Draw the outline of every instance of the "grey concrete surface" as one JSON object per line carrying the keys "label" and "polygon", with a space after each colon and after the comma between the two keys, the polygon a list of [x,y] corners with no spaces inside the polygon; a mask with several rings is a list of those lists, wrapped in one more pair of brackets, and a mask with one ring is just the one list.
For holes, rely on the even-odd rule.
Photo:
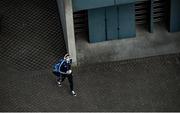
{"label": "grey concrete surface", "polygon": [[98,43],[94,43],[92,44],[88,42],[88,33],[83,33],[76,35],[76,41],[78,64],[93,63],[100,62],[117,61],[130,59],[147,57],[152,56],[167,54],[175,53],[180,52],[180,32],[174,33],[169,33],[163,23],[158,23],[160,24],[155,24],[155,26],[154,33],[149,33],[147,29],[142,26],[137,26],[137,32],[136,37],[132,38],[118,40],[108,41]]}
{"label": "grey concrete surface", "polygon": [[66,79],[60,88],[56,86],[55,80],[55,76],[51,72],[51,70],[44,70],[23,72],[19,72],[11,67],[11,65],[7,65],[0,63],[0,112],[9,111],[37,111],[41,112],[50,111],[69,111],[106,111],[128,111],[130,112],[135,111],[140,112],[151,111],[180,111],[180,69],[180,54],[175,55],[169,55],[152,57],[141,59],[132,60],[117,62],[100,63],[88,65],[77,67],[73,69],[74,73],[74,80],[75,90],[77,93],[77,97],[72,97],[69,93],[69,85]]}

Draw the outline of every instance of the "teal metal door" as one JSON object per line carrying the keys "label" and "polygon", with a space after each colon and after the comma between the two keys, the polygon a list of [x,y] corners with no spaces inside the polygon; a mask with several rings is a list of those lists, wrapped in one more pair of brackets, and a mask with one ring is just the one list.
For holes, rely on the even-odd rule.
{"label": "teal metal door", "polygon": [[118,39],[118,7],[112,6],[114,7],[107,7],[106,10],[106,28],[107,36],[107,40],[113,40]]}
{"label": "teal metal door", "polygon": [[88,16],[89,32],[89,40],[91,43],[104,41],[106,40],[106,36],[105,23],[105,8],[101,8],[97,9],[94,9],[88,10]]}
{"label": "teal metal door", "polygon": [[171,3],[170,8],[170,32],[176,32],[180,31],[180,0],[171,0],[171,1],[170,5]]}
{"label": "teal metal door", "polygon": [[88,10],[89,31],[89,39],[91,43],[95,42],[99,42],[108,40],[112,40],[126,38],[135,37],[136,33],[135,24],[135,4],[133,3],[129,4],[127,4],[115,6],[103,8],[95,9]]}
{"label": "teal metal door", "polygon": [[119,15],[118,20],[119,28],[118,26],[119,34],[119,39],[125,38],[134,37],[136,36],[135,21],[135,5],[133,2],[132,4],[120,5],[118,8],[118,15]]}

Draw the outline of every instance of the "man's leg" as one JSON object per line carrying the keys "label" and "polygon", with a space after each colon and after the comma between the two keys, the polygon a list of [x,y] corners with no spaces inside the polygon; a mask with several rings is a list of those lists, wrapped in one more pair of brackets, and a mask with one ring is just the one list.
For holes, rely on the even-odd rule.
{"label": "man's leg", "polygon": [[61,86],[61,77],[59,75],[57,78],[57,82],[58,86]]}
{"label": "man's leg", "polygon": [[64,81],[66,77],[63,75],[61,77],[61,82],[63,82]]}
{"label": "man's leg", "polygon": [[61,87],[61,77],[60,73],[56,72],[53,72],[54,75],[56,75],[56,81],[59,87],[60,85]]}
{"label": "man's leg", "polygon": [[76,96],[76,93],[74,92],[73,81],[73,77],[71,73],[69,76],[68,74],[69,85],[70,83],[70,89],[73,96]]}
{"label": "man's leg", "polygon": [[62,74],[61,74],[58,79],[57,82],[59,86],[63,86],[62,85],[61,83],[65,80],[66,76]]}

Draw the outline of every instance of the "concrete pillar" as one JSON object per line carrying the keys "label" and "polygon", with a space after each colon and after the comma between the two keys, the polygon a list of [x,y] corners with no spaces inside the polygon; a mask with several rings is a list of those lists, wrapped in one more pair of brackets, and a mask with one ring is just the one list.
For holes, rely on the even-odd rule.
{"label": "concrete pillar", "polygon": [[73,16],[72,1],[70,0],[57,0],[58,7],[60,15],[60,18],[63,29],[64,36],[66,44],[66,47],[68,52],[71,56],[73,60],[73,64],[76,65],[77,65],[76,49],[75,41],[74,28]]}

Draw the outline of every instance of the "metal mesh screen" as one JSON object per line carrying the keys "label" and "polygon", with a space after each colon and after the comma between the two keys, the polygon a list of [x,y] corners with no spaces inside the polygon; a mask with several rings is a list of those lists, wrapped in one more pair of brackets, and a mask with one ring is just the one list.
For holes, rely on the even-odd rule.
{"label": "metal mesh screen", "polygon": [[[167,1],[161,0],[154,0],[153,3],[153,15],[154,23],[164,21],[169,15],[168,16],[169,12],[168,14],[169,11],[168,7],[169,3],[168,5],[168,0]],[[150,5],[149,1],[139,1],[141,2],[136,2],[135,6],[137,7],[135,8],[136,14],[136,24],[146,24],[148,23],[148,19],[150,18],[148,13],[150,12],[148,11],[150,6]]]}
{"label": "metal mesh screen", "polygon": [[165,12],[166,5],[166,1],[162,0],[154,0],[153,5],[153,14],[154,22],[159,22],[164,20],[165,19],[165,15],[166,11]]}
{"label": "metal mesh screen", "polygon": [[146,24],[148,20],[148,1],[143,1],[139,2],[136,2],[135,6],[136,16],[136,24]]}
{"label": "metal mesh screen", "polygon": [[87,10],[83,10],[85,11],[74,12],[73,14],[74,20],[74,25],[75,33],[78,34],[76,33],[87,32],[88,30],[88,17]]}
{"label": "metal mesh screen", "polygon": [[0,31],[0,60],[1,62],[9,64],[19,70],[39,70],[51,67],[52,63],[53,63],[66,52],[65,44],[63,36],[63,32],[59,18],[56,0],[1,0],[0,3],[1,30]]}

